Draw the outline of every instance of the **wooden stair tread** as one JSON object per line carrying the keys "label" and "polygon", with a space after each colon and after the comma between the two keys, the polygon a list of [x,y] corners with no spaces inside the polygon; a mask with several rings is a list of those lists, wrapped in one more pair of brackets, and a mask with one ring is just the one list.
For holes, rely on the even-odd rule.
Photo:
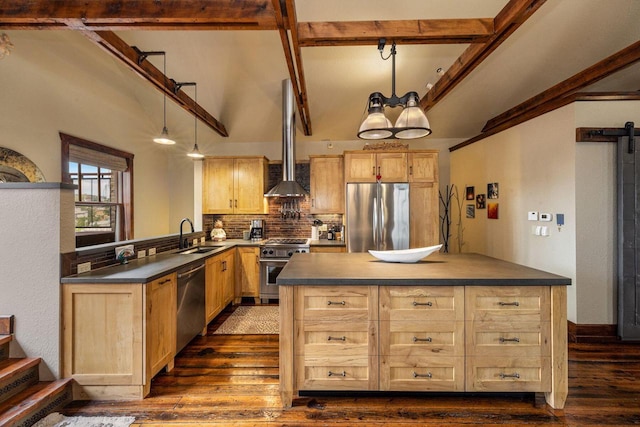
{"label": "wooden stair tread", "polygon": [[33,367],[37,367],[41,361],[41,358],[8,358],[10,359],[0,360],[0,384],[7,379],[19,374]]}
{"label": "wooden stair tread", "polygon": [[[40,409],[44,412],[38,416],[36,420],[41,418],[70,402],[72,399],[71,384],[72,378],[67,378],[49,382],[40,382],[31,386],[4,402],[0,403],[0,426],[17,424],[23,420],[32,416]],[[56,403],[57,397],[61,397],[60,402]],[[66,390],[68,398],[63,397]]]}
{"label": "wooden stair tread", "polygon": [[12,335],[0,335],[0,345],[3,345],[12,341]]}

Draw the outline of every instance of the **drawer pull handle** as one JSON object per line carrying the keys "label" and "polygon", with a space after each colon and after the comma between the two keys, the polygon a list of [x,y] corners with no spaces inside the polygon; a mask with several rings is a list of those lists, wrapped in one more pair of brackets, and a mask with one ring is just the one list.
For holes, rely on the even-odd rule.
{"label": "drawer pull handle", "polygon": [[432,374],[433,373],[429,372],[425,374],[419,374],[415,372],[413,372],[413,377],[416,378],[432,378]]}
{"label": "drawer pull handle", "polygon": [[328,375],[329,377],[334,376],[339,376],[346,377],[346,372],[344,371],[340,372],[342,373],[337,373],[330,371],[329,370]]}
{"label": "drawer pull handle", "polygon": [[429,301],[430,302],[422,303],[414,301],[413,304],[413,306],[427,306],[431,307],[433,304],[433,303]]}
{"label": "drawer pull handle", "polygon": [[346,341],[346,336],[338,337],[336,337],[328,336],[328,341],[334,340],[335,341]]}
{"label": "drawer pull handle", "polygon": [[414,336],[413,338],[413,342],[432,342],[432,338],[431,337],[423,338],[419,338]]}
{"label": "drawer pull handle", "polygon": [[346,305],[346,302],[344,300],[339,302],[332,301],[328,301],[328,305],[344,305],[342,306]]}
{"label": "drawer pull handle", "polygon": [[510,342],[514,342],[519,343],[520,341],[521,340],[517,337],[511,338],[501,338],[503,337],[499,338],[499,342],[501,343]]}
{"label": "drawer pull handle", "polygon": [[518,307],[520,305],[519,302],[515,301],[516,302],[498,302],[498,305],[503,306],[514,306]]}
{"label": "drawer pull handle", "polygon": [[518,379],[520,378],[520,375],[517,373],[510,374],[500,373],[500,375],[499,375],[501,379],[511,378]]}
{"label": "drawer pull handle", "polygon": [[159,281],[159,285],[162,285],[166,283],[171,282],[171,279],[169,278],[164,280],[163,279],[160,283]]}

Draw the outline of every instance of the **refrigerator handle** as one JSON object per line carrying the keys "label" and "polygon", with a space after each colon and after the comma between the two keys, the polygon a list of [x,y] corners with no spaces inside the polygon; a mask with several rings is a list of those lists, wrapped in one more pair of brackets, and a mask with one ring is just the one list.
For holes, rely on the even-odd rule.
{"label": "refrigerator handle", "polygon": [[372,208],[373,216],[373,225],[372,229],[373,237],[374,248],[378,250],[378,237],[379,233],[378,226],[379,223],[378,218],[378,200],[375,196],[372,200],[372,204],[373,204]]}

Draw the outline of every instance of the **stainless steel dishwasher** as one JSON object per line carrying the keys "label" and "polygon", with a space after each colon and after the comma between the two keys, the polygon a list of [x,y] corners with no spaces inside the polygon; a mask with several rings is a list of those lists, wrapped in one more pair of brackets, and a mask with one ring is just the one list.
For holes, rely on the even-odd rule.
{"label": "stainless steel dishwasher", "polygon": [[206,325],[205,314],[205,266],[204,261],[202,263],[192,264],[177,272],[177,325],[176,352],[180,351],[197,335],[202,332]]}

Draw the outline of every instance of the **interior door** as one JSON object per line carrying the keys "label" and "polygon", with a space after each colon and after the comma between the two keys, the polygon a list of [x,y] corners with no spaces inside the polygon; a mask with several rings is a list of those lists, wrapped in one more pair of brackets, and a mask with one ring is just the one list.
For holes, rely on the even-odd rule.
{"label": "interior door", "polygon": [[[618,204],[618,335],[624,340],[640,340],[640,287],[638,242],[640,238],[640,154],[628,136],[618,138],[617,156]],[[639,138],[634,138],[637,142]]]}

